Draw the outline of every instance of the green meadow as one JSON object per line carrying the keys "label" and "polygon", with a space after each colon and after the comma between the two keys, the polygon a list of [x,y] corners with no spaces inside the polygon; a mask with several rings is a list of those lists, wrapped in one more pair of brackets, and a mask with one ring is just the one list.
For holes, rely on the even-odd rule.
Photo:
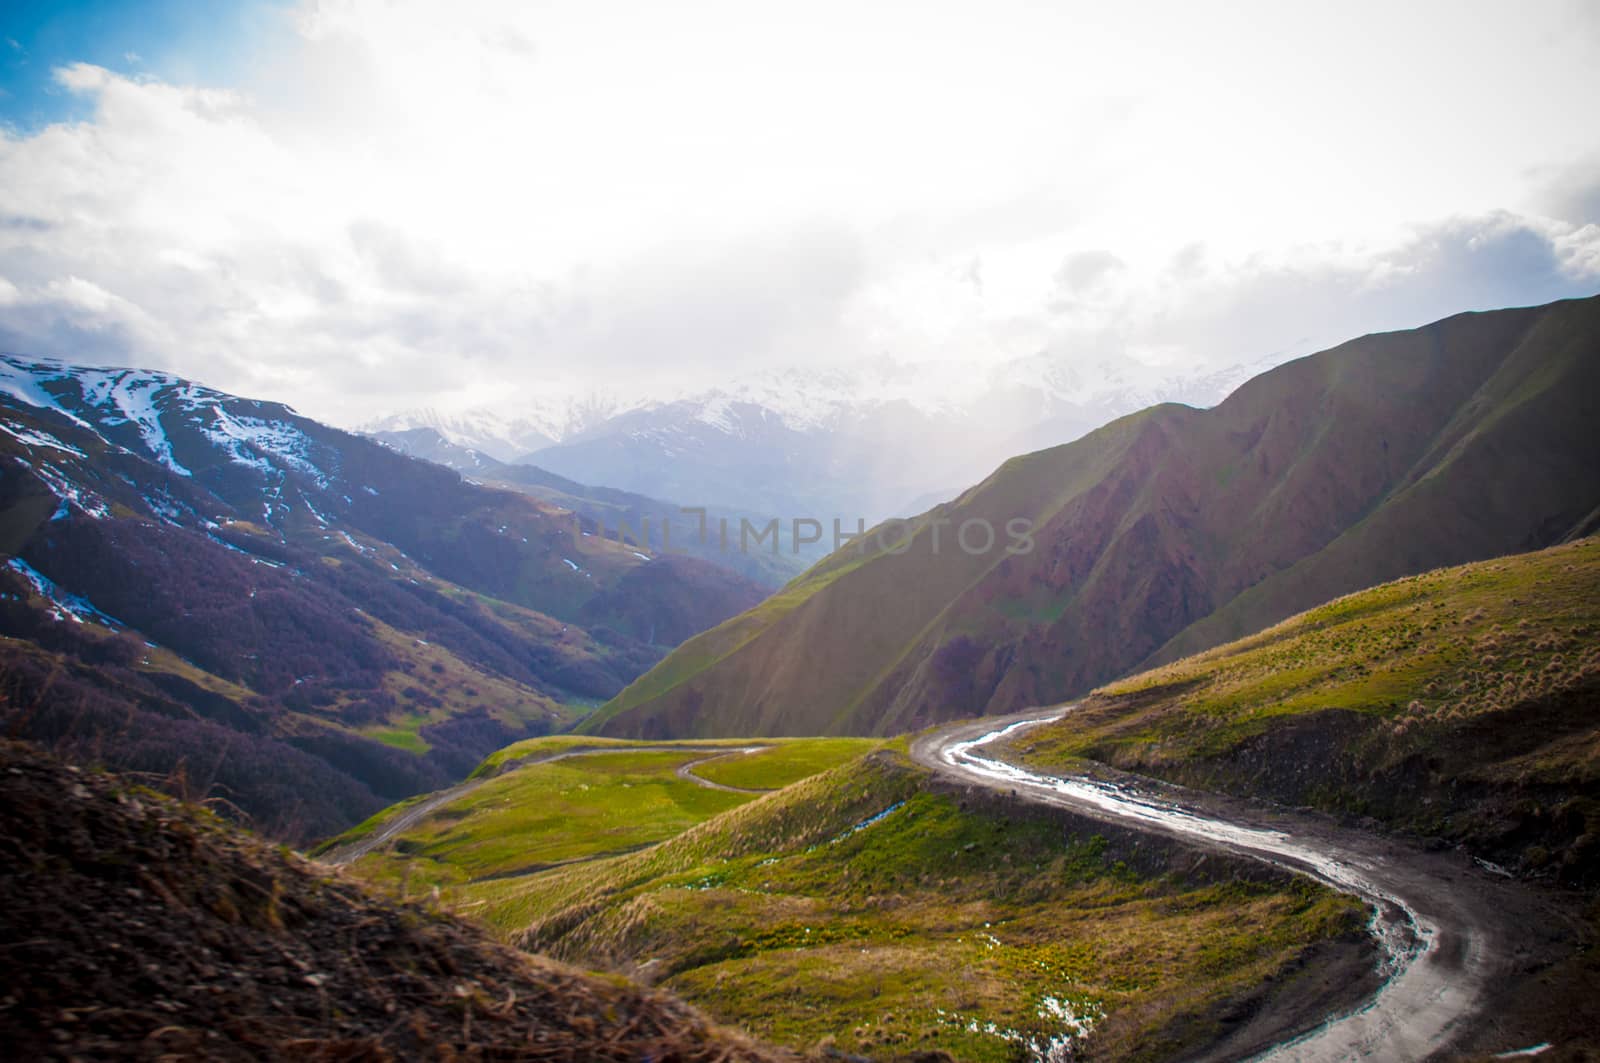
{"label": "green meadow", "polygon": [[[1311,884],[1249,866],[1196,861],[1192,852],[1158,856],[1049,813],[952,793],[906,759],[902,743],[850,738],[654,743],[563,736],[532,739],[495,754],[458,796],[352,867],[357,875],[411,896],[438,889],[439,901],[531,951],[666,986],[725,1021],[801,1051],[839,1050],[883,1059],[937,1049],[968,1060],[1012,1060],[1081,1043],[1087,1035],[1108,1059],[1198,1044],[1222,1032],[1222,1018],[1264,992],[1300,992],[1314,954],[1365,963],[1362,905]],[[377,829],[381,816],[346,837]]]}
{"label": "green meadow", "polygon": [[1314,955],[1340,949],[1364,963],[1363,906],[1313,884],[1234,865],[1194,866],[1193,853],[1156,865],[1127,845],[1045,812],[963,797],[942,788],[891,746],[714,818],[649,850],[488,884],[476,891],[475,913],[525,949],[664,985],[725,1021],[801,1051],[835,1050],[885,1059],[938,1050],[971,1061],[1041,1058],[1093,1035],[1096,1058],[1131,1059],[1180,1051],[1223,1033],[1223,1018],[1262,990],[1295,993]]}
{"label": "green meadow", "polygon": [[[837,765],[877,743],[861,739],[814,739],[656,744],[554,735],[515,744],[491,756],[455,800],[431,812],[378,850],[357,860],[353,870],[363,877],[409,891],[434,888],[468,889],[474,882],[532,873],[552,866],[635,850],[661,841],[771,789]],[[330,842],[323,849],[368,835],[417,802],[411,801],[391,808]],[[731,792],[706,783],[757,791]]]}

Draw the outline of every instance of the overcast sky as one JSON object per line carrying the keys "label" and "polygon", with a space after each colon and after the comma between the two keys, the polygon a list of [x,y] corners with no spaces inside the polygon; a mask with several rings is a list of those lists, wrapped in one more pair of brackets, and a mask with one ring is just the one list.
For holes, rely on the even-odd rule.
{"label": "overcast sky", "polygon": [[678,387],[759,366],[840,363],[871,357],[988,364],[1048,350],[1067,360],[1111,353],[1179,365],[1227,365],[1473,310],[1600,292],[1600,3],[1071,4],[1006,2],[489,2],[115,3],[7,2],[0,26],[0,348],[167,369],[345,424],[415,405],[497,405],[545,379]]}

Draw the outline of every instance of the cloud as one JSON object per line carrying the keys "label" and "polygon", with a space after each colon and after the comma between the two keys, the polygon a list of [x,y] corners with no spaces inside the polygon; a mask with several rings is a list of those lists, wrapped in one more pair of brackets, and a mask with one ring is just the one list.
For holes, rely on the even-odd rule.
{"label": "cloud", "polygon": [[1044,345],[1065,357],[1115,354],[1150,361],[1226,365],[1288,358],[1322,349],[1363,333],[1414,327],[1469,309],[1534,304],[1600,293],[1600,229],[1494,212],[1418,225],[1388,246],[1318,245],[1227,260],[1208,256],[1194,244],[1125,278],[1126,284],[1097,303],[1093,318],[1056,318]]}
{"label": "cloud", "polygon": [[846,341],[840,333],[849,306],[863,280],[865,264],[858,237],[847,228],[817,222],[751,234],[739,240],[701,244],[668,243],[645,252],[618,268],[592,274],[558,292],[550,326],[557,334],[556,350],[576,355],[597,368],[622,371],[648,357],[691,379],[710,366],[729,376],[735,371],[803,362]]}
{"label": "cloud", "polygon": [[[983,369],[1042,349],[1070,359],[1122,355],[1172,363],[1222,365],[1477,308],[1591,293],[1600,285],[1600,182],[1592,140],[1534,107],[1532,82],[1483,75],[1513,52],[1581,99],[1597,68],[1568,54],[1557,13],[1460,20],[1451,49],[1404,50],[1433,31],[1421,15],[1390,27],[1417,83],[1375,77],[1344,23],[1272,8],[1270,20],[1217,26],[1177,4],[1163,18],[1076,14],[1019,4],[980,21],[921,6],[912,39],[904,11],[820,2],[804,19],[776,23],[736,5],[639,6],[624,31],[595,6],[460,0],[443,20],[432,3],[308,0],[292,9],[294,31],[234,86],[184,86],[77,62],[54,71],[55,84],[94,107],[89,120],[0,137],[0,344],[33,352],[163,367],[349,424],[408,405],[510,397],[553,376],[606,386],[673,388],[758,367],[887,356]],[[1359,66],[1335,88],[1282,74],[1301,61],[1264,45],[1291,29]],[[1486,116],[1468,135],[1446,135],[1464,111]],[[1392,103],[1394,122],[1374,119],[1373,93]],[[1494,107],[1519,108],[1525,122],[1498,122]],[[1416,128],[1446,131],[1419,145]]]}
{"label": "cloud", "polygon": [[73,92],[81,94],[91,94],[105,88],[114,78],[110,71],[89,63],[79,62],[56,68],[53,72],[53,77],[57,84]]}
{"label": "cloud", "polygon": [[[1539,185],[1534,201],[1540,211],[1550,217],[1562,219],[1579,225],[1592,224],[1600,225],[1600,153],[1568,166],[1538,168],[1533,173]],[[1600,16],[1596,16],[1596,22],[1600,25]]]}
{"label": "cloud", "polygon": [[1097,293],[1102,292],[1117,273],[1126,268],[1126,262],[1108,250],[1100,249],[1076,252],[1066,257],[1055,273],[1056,294],[1051,303],[1052,310],[1067,311],[1093,298]]}

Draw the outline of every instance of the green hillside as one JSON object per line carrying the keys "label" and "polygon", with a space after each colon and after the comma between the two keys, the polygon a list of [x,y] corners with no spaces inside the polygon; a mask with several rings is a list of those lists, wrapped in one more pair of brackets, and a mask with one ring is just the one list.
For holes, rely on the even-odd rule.
{"label": "green hillside", "polygon": [[[1600,440],[1592,398],[1600,392],[1600,297],[1534,308],[1459,315],[1420,329],[1365,337],[1259,375],[1211,411],[1165,404],[1119,420],[1073,443],[1014,459],[956,500],[827,558],[763,604],[685,643],[584,723],[591,733],[650,738],[793,734],[894,734],[942,720],[1057,702],[1136,669],[1238,637],[1340,594],[1427,569],[1546,546],[1593,530],[1600,513]],[[981,520],[997,532],[994,549],[969,554],[955,544],[963,525],[982,544]],[[1007,522],[1031,521],[1033,550],[1008,553]]]}
{"label": "green hillside", "polygon": [[1600,878],[1600,539],[1591,537],[1572,544],[1408,577],[1332,601],[1255,635],[1104,687],[1055,724],[1020,735],[1015,748],[1025,761],[1051,769],[1087,759],[1208,789],[1261,796],[1379,820],[1386,825],[1466,844],[1477,854],[1526,873],[1592,883]]}
{"label": "green hillside", "polygon": [[946,1051],[963,1060],[1011,1060],[1084,1047],[1097,1059],[1169,1058],[1228,1034],[1270,997],[1281,1020],[1310,1019],[1333,1001],[1357,999],[1370,963],[1361,904],[1258,865],[1199,853],[985,795],[954,792],[891,749],[883,749],[716,817],[644,852],[482,884],[468,909],[527,949],[665,986],[725,1021],[789,1048],[904,1060],[916,1052]]}
{"label": "green hillside", "polygon": [[[478,883],[526,876],[555,866],[633,851],[657,843],[760,795],[850,760],[876,744],[872,740],[840,738],[745,742],[646,744],[552,735],[517,743],[487,758],[468,787],[349,866],[358,876],[411,892],[441,887],[450,899],[471,903]],[[342,844],[370,836],[415,804],[414,800],[392,807],[320,847],[319,852],[337,851]]]}

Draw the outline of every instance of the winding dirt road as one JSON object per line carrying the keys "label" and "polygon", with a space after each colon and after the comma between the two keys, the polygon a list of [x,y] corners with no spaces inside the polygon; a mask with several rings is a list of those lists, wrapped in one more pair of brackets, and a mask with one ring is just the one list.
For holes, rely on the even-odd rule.
{"label": "winding dirt road", "polygon": [[489,781],[515,769],[578,757],[625,753],[681,752],[688,753],[706,752],[715,754],[679,766],[675,773],[679,778],[705,788],[744,794],[762,794],[764,790],[746,790],[717,783],[694,774],[694,769],[709,762],[730,756],[757,753],[772,747],[764,745],[732,748],[721,746],[682,744],[651,746],[604,746],[575,748],[547,755],[522,758],[506,762],[495,774],[466,780],[454,786],[434,792],[392,817],[368,835],[327,851],[318,857],[322,862],[337,865],[350,863],[386,845],[442,807],[469,794]]}
{"label": "winding dirt road", "polygon": [[1491,1007],[1497,985],[1519,967],[1519,944],[1526,939],[1530,899],[1520,887],[1473,866],[1461,853],[1425,852],[1401,840],[1341,827],[1325,818],[1184,789],[1131,775],[1112,780],[1042,775],[1002,760],[993,748],[1027,728],[1061,718],[1071,705],[953,726],[915,739],[910,754],[922,765],[948,777],[1094,818],[1180,839],[1203,848],[1244,856],[1305,874],[1372,904],[1375,914],[1370,927],[1381,950],[1379,991],[1357,1009],[1329,1017],[1323,1024],[1275,1047],[1257,1058],[1318,1063],[1339,1060],[1421,1060],[1448,1051],[1492,1022]]}
{"label": "winding dirt road", "polygon": [[736,787],[715,782],[696,774],[696,769],[708,763],[737,756],[749,755],[767,750],[770,746],[755,745],[748,747],[734,749],[693,761],[680,766],[675,773],[678,777],[702,787],[732,793],[751,795],[761,795],[772,791],[765,789]]}

